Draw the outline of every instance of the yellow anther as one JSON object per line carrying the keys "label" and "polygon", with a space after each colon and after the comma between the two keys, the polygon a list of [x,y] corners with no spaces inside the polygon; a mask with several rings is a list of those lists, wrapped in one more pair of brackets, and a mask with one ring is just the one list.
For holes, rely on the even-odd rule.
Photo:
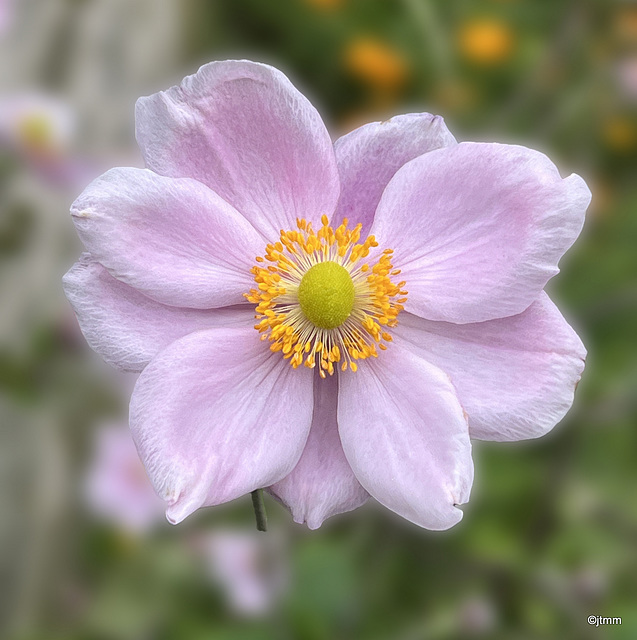
{"label": "yellow anther", "polygon": [[393,336],[385,329],[397,326],[397,316],[404,309],[407,293],[403,288],[406,282],[394,283],[390,279],[401,272],[392,265],[393,250],[386,248],[374,263],[357,263],[379,244],[372,235],[360,242],[361,224],[349,229],[347,218],[335,228],[330,226],[328,215],[321,215],[321,227],[314,231],[312,223],[297,217],[295,229],[281,231],[278,240],[265,246],[264,257],[256,257],[257,265],[251,269],[256,286],[243,296],[255,306],[255,329],[261,333],[260,339],[269,341],[272,352],[280,352],[294,369],[302,365],[308,368],[317,368],[320,376],[333,375],[339,363],[341,371],[358,371],[357,361],[378,356],[377,348],[384,352]]}

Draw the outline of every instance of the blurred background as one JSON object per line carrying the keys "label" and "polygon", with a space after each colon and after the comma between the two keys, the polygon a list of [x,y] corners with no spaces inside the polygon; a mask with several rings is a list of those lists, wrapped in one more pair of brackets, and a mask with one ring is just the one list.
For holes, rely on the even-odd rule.
{"label": "blurred background", "polygon": [[[170,639],[411,640],[443,638],[636,638],[637,626],[637,3],[624,0],[119,0],[0,0],[0,637],[15,640]],[[222,508],[201,511],[178,527],[167,525],[133,449],[124,423],[131,382],[112,372],[85,344],[61,289],[61,277],[81,252],[67,208],[90,179],[114,165],[142,166],[134,141],[134,100],[172,85],[207,61],[235,57],[269,62],[283,70],[320,110],[335,137],[365,122],[415,110],[442,114],[458,140],[517,142],[546,151],[565,175],[574,171],[586,177],[594,195],[583,236],[564,260],[550,290],[589,348],[589,361],[572,411],[553,433],[538,441],[513,444],[475,443],[476,483],[462,523],[446,534],[425,532],[369,504],[353,514],[337,517],[312,534],[294,523],[278,504],[266,497],[272,531],[257,535],[249,497]],[[588,626],[588,615],[621,616],[622,626]]]}

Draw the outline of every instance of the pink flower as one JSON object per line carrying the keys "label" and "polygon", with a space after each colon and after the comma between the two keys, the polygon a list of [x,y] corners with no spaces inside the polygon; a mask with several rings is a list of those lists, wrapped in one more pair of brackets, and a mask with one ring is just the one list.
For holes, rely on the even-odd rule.
{"label": "pink flower", "polygon": [[622,93],[632,102],[637,101],[637,55],[633,55],[625,58],[618,63],[616,67],[616,73]]}
{"label": "pink flower", "polygon": [[236,613],[248,616],[261,616],[271,611],[286,591],[288,580],[288,569],[286,558],[284,541],[278,536],[264,536],[257,532],[234,529],[218,529],[207,535],[201,536],[198,542],[211,578],[223,589],[229,605]]}
{"label": "pink flower", "polygon": [[176,524],[199,507],[227,502],[263,486],[289,507],[295,520],[318,528],[326,517],[361,506],[369,495],[418,526],[447,529],[463,517],[457,505],[468,501],[473,475],[470,438],[513,440],[542,436],[566,414],[583,368],[585,348],[542,289],[579,233],[591,192],[576,174],[563,179],[546,155],[518,146],[456,142],[439,117],[415,113],[363,126],[333,143],[318,113],[278,70],[265,65],[241,61],[209,63],[177,87],[137,101],[137,135],[148,169],[113,169],[89,186],[71,208],[76,226],[87,252],[65,277],[66,291],[90,345],[118,368],[142,372],[131,397],[130,422],[139,451],[157,491],[168,502],[167,517]]}
{"label": "pink flower", "polygon": [[163,504],[156,495],[139,458],[129,431],[125,425],[104,425],[96,434],[94,457],[87,475],[85,491],[88,505],[95,514],[130,532],[139,534],[148,531],[151,527],[164,520],[163,513]]}
{"label": "pink flower", "polygon": [[24,93],[3,96],[0,100],[0,141],[22,155],[38,158],[43,162],[66,153],[70,144],[75,125],[75,120],[71,108],[65,101],[47,94]]}
{"label": "pink flower", "polygon": [[7,151],[19,159],[39,177],[55,185],[77,188],[78,183],[84,185],[88,182],[88,176],[93,177],[98,174],[86,161],[73,155],[73,139],[76,127],[76,115],[71,104],[61,98],[45,93],[17,93],[0,97],[0,151]]}
{"label": "pink flower", "polygon": [[14,0],[0,0],[0,37],[5,35],[9,31],[13,24],[14,20]]}

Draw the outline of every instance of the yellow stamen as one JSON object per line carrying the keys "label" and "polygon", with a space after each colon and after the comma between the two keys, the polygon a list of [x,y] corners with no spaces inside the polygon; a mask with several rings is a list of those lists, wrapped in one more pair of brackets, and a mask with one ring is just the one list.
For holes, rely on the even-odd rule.
{"label": "yellow stamen", "polygon": [[297,218],[297,230],[281,231],[279,240],[266,246],[264,257],[258,256],[252,271],[256,285],[245,297],[256,306],[256,330],[262,334],[261,339],[270,341],[272,351],[281,352],[294,368],[304,365],[309,368],[317,368],[320,376],[333,375],[339,362],[341,371],[358,371],[356,361],[378,356],[377,346],[382,352],[393,339],[387,329],[397,326],[397,317],[407,300],[404,281],[396,284],[390,279],[401,272],[392,265],[393,249],[386,249],[361,264],[378,245],[373,235],[359,243],[362,224],[349,229],[347,218],[336,229],[330,226],[326,215],[321,218],[322,226],[315,232],[311,222]]}

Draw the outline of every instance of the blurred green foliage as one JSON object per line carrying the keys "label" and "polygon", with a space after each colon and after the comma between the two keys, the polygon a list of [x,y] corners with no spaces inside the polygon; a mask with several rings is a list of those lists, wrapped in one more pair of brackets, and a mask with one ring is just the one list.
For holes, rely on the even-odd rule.
{"label": "blurred green foliage", "polygon": [[[637,5],[611,0],[335,0],[221,1],[189,0],[182,4],[183,68],[192,72],[200,62],[237,56],[270,62],[282,69],[313,99],[336,134],[368,121],[407,111],[429,111],[443,115],[458,139],[516,141],[547,151],[565,172],[576,171],[586,178],[595,194],[583,236],[566,257],[551,290],[589,348],[589,360],[572,412],[553,433],[539,441],[514,444],[475,443],[476,484],[462,524],[442,535],[423,531],[371,506],[335,519],[313,534],[301,530],[269,499],[270,519],[290,532],[291,588],[279,607],[263,620],[244,620],[230,613],[182,542],[189,532],[231,522],[253,527],[249,497],[220,513],[201,513],[177,528],[164,527],[143,540],[130,540],[109,526],[89,521],[76,495],[88,454],[91,428],[103,417],[125,413],[116,383],[103,377],[76,335],[70,335],[59,315],[43,316],[20,349],[1,347],[2,437],[18,428],[26,450],[44,442],[53,417],[64,446],[65,490],[71,497],[61,514],[42,517],[18,506],[15,523],[30,532],[7,547],[22,564],[2,559],[3,631],[15,640],[188,639],[416,640],[430,638],[637,638],[637,152],[637,87],[619,76],[622,63],[637,57]],[[5,209],[0,222],[0,263],[19,251],[33,224],[31,214]],[[25,457],[25,505],[36,491],[37,459]],[[593,627],[587,624],[588,615],[622,616],[622,625]]]}

